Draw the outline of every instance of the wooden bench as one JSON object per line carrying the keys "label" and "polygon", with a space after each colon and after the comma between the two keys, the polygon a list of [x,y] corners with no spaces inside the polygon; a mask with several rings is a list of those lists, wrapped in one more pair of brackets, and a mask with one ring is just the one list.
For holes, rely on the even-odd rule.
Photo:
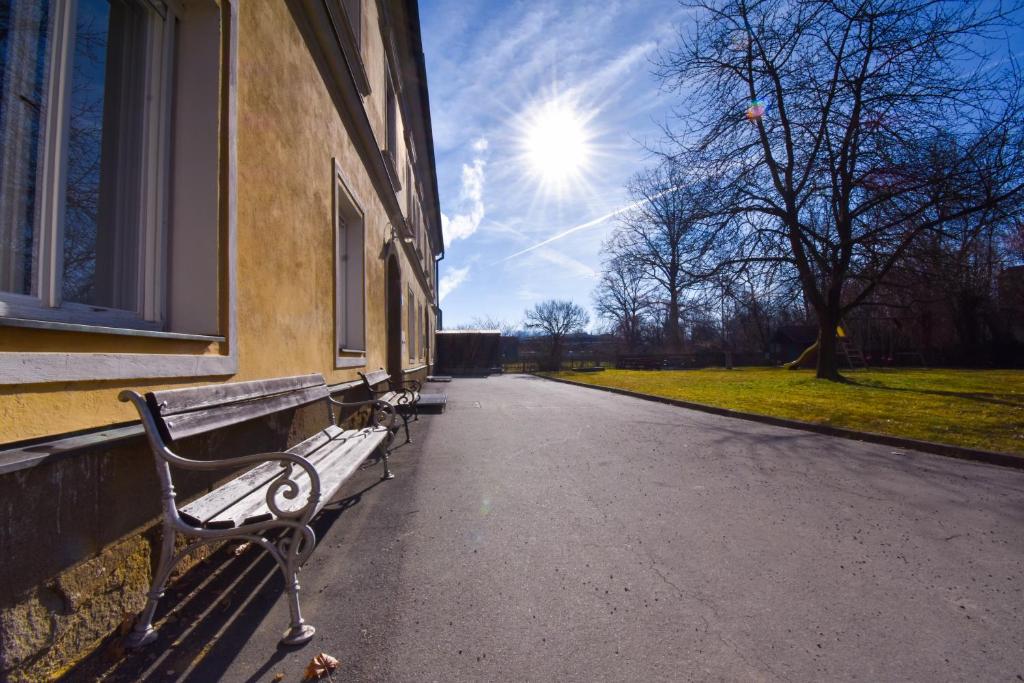
{"label": "wooden bench", "polygon": [[[156,640],[152,619],[172,569],[179,561],[198,547],[234,538],[258,544],[272,556],[284,574],[292,623],[280,642],[290,646],[310,641],[316,629],[303,621],[299,605],[298,571],[315,547],[315,535],[309,524],[367,458],[379,451],[384,466],[383,478],[392,479],[387,460],[397,411],[388,403],[376,400],[345,403],[334,400],[321,374],[152,392],[144,395],[124,390],[118,398],[135,404],[153,451],[161,490],[163,513],[163,535],[159,562],[154,572],[148,600],[127,640],[130,647],[138,647]],[[321,430],[285,451],[199,461],[178,455],[170,447],[179,440],[316,402],[324,402],[325,420]],[[208,471],[248,468],[237,476],[182,507],[176,501],[171,468]],[[336,425],[333,406],[370,407],[371,425],[365,428],[345,430]],[[175,552],[175,533],[195,540],[180,552]]]}
{"label": "wooden bench", "polygon": [[387,403],[395,408],[398,415],[402,418],[406,436],[406,443],[411,443],[408,424],[410,415],[418,421],[418,405],[420,398],[421,384],[415,380],[394,381],[386,370],[382,368],[368,373],[358,373],[370,397]]}

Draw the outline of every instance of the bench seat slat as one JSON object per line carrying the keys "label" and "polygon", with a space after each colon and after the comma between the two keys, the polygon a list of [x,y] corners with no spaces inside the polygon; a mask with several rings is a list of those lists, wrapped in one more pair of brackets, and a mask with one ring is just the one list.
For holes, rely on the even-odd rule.
{"label": "bench seat slat", "polygon": [[[306,442],[299,444],[306,453],[296,453],[304,456],[317,471],[321,485],[321,499],[316,506],[315,515],[344,482],[373,451],[376,445],[368,445],[369,440],[376,444],[383,440],[383,429],[378,432],[380,438],[371,439],[373,429],[341,431],[329,440],[322,440],[316,449],[306,448]],[[223,511],[213,518],[212,523],[229,524],[236,526],[268,520],[273,517],[266,501],[267,490],[281,471],[279,464],[274,476],[256,489],[248,492],[233,506]],[[300,489],[293,499],[285,499],[281,494],[277,499],[278,506],[285,510],[300,507],[306,503],[311,487],[310,481],[304,470],[295,467],[291,476]]]}
{"label": "bench seat slat", "polygon": [[254,398],[239,402],[225,403],[211,407],[194,411],[177,413],[163,418],[162,423],[168,437],[173,440],[179,439],[247,421],[324,399],[330,394],[325,384],[259,398]]}
{"label": "bench seat slat", "polygon": [[[266,501],[266,495],[270,486],[283,470],[277,461],[259,465],[235,479],[180,509],[181,517],[191,524],[211,529],[225,529],[271,519],[272,515]],[[321,484],[321,498],[316,507],[317,513],[359,466],[385,439],[387,432],[384,428],[370,428],[344,431],[336,427],[329,427],[292,448],[288,452],[304,456],[318,471]],[[297,508],[305,503],[311,487],[310,479],[301,468],[295,467],[291,476],[300,489],[294,499],[278,498],[278,505],[284,509]]]}
{"label": "bench seat slat", "polygon": [[[278,460],[260,464],[239,475],[235,480],[219,487],[179,510],[183,519],[194,526],[209,528],[233,528],[234,522],[223,521],[219,524],[210,521],[218,518],[219,514],[237,504],[251,492],[261,489],[265,496],[265,486],[281,473],[282,465]],[[331,425],[294,446],[289,452],[305,457],[345,431],[339,427]]]}

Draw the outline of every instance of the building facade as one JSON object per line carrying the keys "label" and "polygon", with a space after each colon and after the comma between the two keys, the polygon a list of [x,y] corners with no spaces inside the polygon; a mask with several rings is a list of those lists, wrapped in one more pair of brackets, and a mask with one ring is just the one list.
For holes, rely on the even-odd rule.
{"label": "building facade", "polygon": [[[356,391],[357,371],[385,367],[395,377],[423,378],[432,366],[437,318],[437,262],[443,254],[426,80],[416,0],[0,0],[0,235],[0,546],[5,554],[0,591],[0,679],[49,675],[76,660],[140,604],[148,579],[153,524],[159,508],[152,461],[129,405],[118,402],[117,393],[320,372],[341,393]],[[300,409],[291,421],[254,425],[229,442],[189,444],[194,451],[282,447],[299,432],[303,417]],[[197,494],[209,483],[198,482],[181,497]]]}

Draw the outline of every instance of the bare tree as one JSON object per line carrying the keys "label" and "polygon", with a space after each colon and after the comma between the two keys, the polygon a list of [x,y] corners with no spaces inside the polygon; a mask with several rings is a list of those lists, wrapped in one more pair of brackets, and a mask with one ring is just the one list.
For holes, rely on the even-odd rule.
{"label": "bare tree", "polygon": [[610,324],[611,332],[621,338],[629,351],[633,351],[642,343],[645,327],[651,319],[650,313],[653,306],[651,284],[644,271],[634,263],[616,256],[612,256],[606,260],[602,276],[593,294],[595,309],[598,315]]}
{"label": "bare tree", "polygon": [[502,336],[518,336],[520,333],[520,323],[487,315],[488,316],[474,316],[468,324],[463,324],[457,325],[452,329],[461,330],[496,330],[500,331]]}
{"label": "bare tree", "polygon": [[651,297],[665,308],[665,345],[674,352],[681,349],[683,338],[680,320],[687,288],[699,280],[708,246],[705,232],[699,229],[702,207],[700,195],[704,188],[703,183],[678,164],[666,163],[637,174],[630,184],[629,191],[635,202],[634,208],[621,216],[620,224],[606,248],[619,265],[643,273],[654,286],[650,289]]}
{"label": "bare tree", "polygon": [[537,304],[525,312],[525,328],[537,331],[548,339],[549,346],[548,369],[555,370],[560,368],[565,338],[571,334],[583,332],[590,321],[587,311],[574,302],[566,300],[548,300]]}
{"label": "bare tree", "polygon": [[[1016,199],[1023,189],[1020,79],[1012,59],[1003,68],[977,49],[1012,20],[1000,5],[986,10],[980,3],[931,0],[701,0],[687,4],[696,11],[697,23],[661,61],[660,72],[668,86],[686,94],[676,129],[668,130],[667,156],[676,164],[714,179],[716,191],[704,193],[705,209],[724,220],[715,226],[714,243],[730,252],[718,255],[720,263],[788,263],[796,270],[806,300],[816,313],[819,330],[817,377],[838,380],[835,331],[843,316],[867,300],[918,238],[951,222]],[[943,150],[942,163],[936,163],[936,150]]]}

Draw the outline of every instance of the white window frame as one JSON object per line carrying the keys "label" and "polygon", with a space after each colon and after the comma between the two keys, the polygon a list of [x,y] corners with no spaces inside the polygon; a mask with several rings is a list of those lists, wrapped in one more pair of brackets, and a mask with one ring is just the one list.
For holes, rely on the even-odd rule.
{"label": "white window frame", "polygon": [[334,347],[335,368],[365,367],[367,361],[366,326],[367,311],[366,272],[366,215],[363,209],[364,204],[355,193],[338,160],[334,158],[332,162],[333,205],[334,315],[335,324]]}
{"label": "white window frame", "polygon": [[149,37],[145,89],[147,93],[143,139],[145,162],[136,170],[140,177],[139,246],[136,311],[62,301],[65,203],[70,109],[77,2],[53,3],[52,32],[42,158],[38,179],[40,189],[35,231],[37,257],[33,274],[35,294],[0,292],[0,317],[149,330],[163,329],[165,318],[165,233],[169,161],[170,115],[175,41],[174,32],[178,13],[174,4],[167,4],[163,17],[152,3],[137,0],[149,10]]}

